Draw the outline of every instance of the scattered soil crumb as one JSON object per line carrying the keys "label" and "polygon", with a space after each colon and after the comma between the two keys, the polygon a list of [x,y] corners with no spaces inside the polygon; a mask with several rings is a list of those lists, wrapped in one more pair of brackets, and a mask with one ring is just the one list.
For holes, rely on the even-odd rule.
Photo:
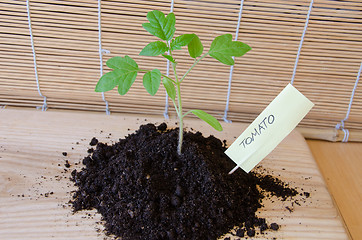
{"label": "scattered soil crumb", "polygon": [[[65,161],[67,162],[63,165],[67,168],[71,168],[69,167],[71,166],[68,160]],[[65,168],[64,170],[66,170]]]}
{"label": "scattered soil crumb", "polygon": [[89,144],[91,146],[93,146],[97,145],[98,141],[98,139],[97,139],[94,137],[93,137]]}
{"label": "scattered soil crumb", "polygon": [[270,225],[270,229],[277,231],[279,229],[279,225],[276,223],[271,223]]}
{"label": "scattered soil crumb", "polygon": [[288,206],[284,208],[286,208],[291,214],[293,211],[293,209]]}

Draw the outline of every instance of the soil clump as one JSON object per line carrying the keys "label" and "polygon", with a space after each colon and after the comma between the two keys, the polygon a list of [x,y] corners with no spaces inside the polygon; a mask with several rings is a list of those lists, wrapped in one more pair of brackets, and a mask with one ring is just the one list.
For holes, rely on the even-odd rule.
{"label": "soil clump", "polygon": [[88,156],[83,159],[84,168],[72,171],[72,180],[79,189],[74,193],[71,203],[74,211],[96,208],[104,220],[106,233],[125,239],[217,239],[238,225],[237,236],[241,237],[245,235],[254,236],[256,228],[260,229],[261,234],[267,229],[277,230],[278,225],[274,223],[268,226],[265,219],[256,216],[256,211],[260,208],[266,191],[284,200],[299,193],[294,189],[289,187],[279,180],[269,175],[263,176],[258,173],[251,173],[247,174],[240,169],[230,176],[228,172],[234,167],[234,163],[223,153],[226,149],[225,143],[212,136],[206,138],[199,132],[184,132],[183,151],[181,157],[177,153],[178,129],[167,129],[167,125],[164,123],[158,126],[151,124],[143,125],[134,133],[112,145],[108,145],[100,142],[95,138],[91,140],[91,145],[96,145],[96,149]]}

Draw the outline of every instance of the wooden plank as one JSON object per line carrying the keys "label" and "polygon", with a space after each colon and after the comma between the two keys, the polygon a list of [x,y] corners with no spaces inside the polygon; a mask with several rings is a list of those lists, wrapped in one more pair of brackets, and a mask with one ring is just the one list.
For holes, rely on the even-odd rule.
{"label": "wooden plank", "polygon": [[308,144],[320,168],[328,187],[336,202],[343,218],[353,239],[360,239],[362,235],[362,206],[361,202],[362,196],[362,190],[361,186],[362,180],[362,173],[361,175],[362,163],[361,159],[362,151],[362,143],[335,143],[311,140],[307,140]]}
{"label": "wooden plank", "polygon": [[[45,112],[25,110],[0,109],[0,239],[104,239],[103,233],[97,232],[95,228],[101,228],[96,223],[101,217],[92,210],[89,216],[84,213],[72,214],[66,203],[70,200],[71,195],[70,191],[75,189],[68,180],[69,172],[64,174],[64,162],[66,158],[73,166],[85,156],[90,139],[95,136],[104,142],[112,142],[134,131],[141,124],[149,122],[161,123],[163,118],[116,115],[106,116],[105,114],[49,111]],[[277,232],[268,232],[267,238],[288,239],[349,239],[344,226],[304,138],[294,130],[260,165],[301,191],[307,191],[311,193],[310,197],[301,202],[301,207],[290,202],[270,201],[264,201],[265,208],[260,209],[259,216],[266,217],[269,222],[277,222],[281,224],[281,230]],[[224,131],[220,133],[212,131],[209,127],[197,120],[187,119],[187,126],[200,130],[206,135],[213,134],[221,139],[227,139],[229,143],[235,139],[246,126],[238,123],[230,124],[223,123]],[[285,207],[293,207],[294,211],[290,213]],[[63,151],[69,152],[67,158],[62,155]],[[265,236],[256,235],[256,239],[264,239]],[[54,192],[45,198],[45,193]],[[174,120],[169,123],[173,124]]]}

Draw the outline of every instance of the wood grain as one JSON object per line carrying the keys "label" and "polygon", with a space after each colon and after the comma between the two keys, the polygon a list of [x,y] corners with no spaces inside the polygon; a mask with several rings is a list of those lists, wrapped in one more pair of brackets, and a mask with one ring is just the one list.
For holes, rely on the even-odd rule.
{"label": "wood grain", "polygon": [[[93,113],[45,112],[25,110],[3,109],[0,112],[0,239],[102,239],[106,236],[101,232],[97,232],[102,226],[96,223],[100,220],[100,216],[93,211],[89,211],[89,216],[82,212],[73,214],[67,203],[71,198],[71,192],[74,188],[68,179],[70,172],[64,173],[64,165],[66,158],[71,164],[73,168],[82,166],[76,165],[86,154],[90,139],[95,135],[100,141],[112,142],[134,131],[140,124],[148,122],[160,123],[164,119],[147,117],[97,114]],[[268,235],[263,236],[257,235],[256,239],[274,238],[283,239],[349,239],[338,212],[329,194],[323,179],[304,139],[298,132],[294,131],[265,159],[261,162],[261,166],[274,175],[278,176],[284,181],[288,182],[302,192],[306,191],[311,193],[309,199],[299,195],[295,200],[299,200],[300,206],[294,202],[270,201],[264,201],[265,207],[258,212],[259,216],[266,217],[269,223],[276,222],[280,224],[281,228],[279,232],[268,231]],[[216,133],[203,123],[193,119],[187,120],[187,126],[200,130],[206,135],[211,133],[222,139],[227,139],[230,144],[246,126],[237,123],[231,124],[223,123],[224,131],[220,133]],[[289,212],[286,207],[292,208],[294,212]],[[68,153],[66,157],[62,155],[64,151]],[[169,124],[174,124],[172,119]],[[46,198],[45,193],[50,193]]]}
{"label": "wood grain", "polygon": [[308,141],[308,144],[319,166],[329,189],[337,205],[353,239],[360,239],[362,235],[362,171],[362,163],[361,159],[362,151],[362,143],[333,143],[313,140],[315,141]]}

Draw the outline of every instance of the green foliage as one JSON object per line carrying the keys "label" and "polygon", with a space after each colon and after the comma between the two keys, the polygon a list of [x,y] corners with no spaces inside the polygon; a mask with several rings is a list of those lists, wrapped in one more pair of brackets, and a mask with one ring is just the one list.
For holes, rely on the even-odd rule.
{"label": "green foliage", "polygon": [[218,131],[222,131],[223,129],[221,125],[218,120],[209,114],[201,110],[191,110],[192,113],[207,123],[211,126]]}
{"label": "green foliage", "polygon": [[196,35],[194,35],[194,36],[190,42],[189,41],[188,48],[189,54],[192,58],[196,58],[200,56],[202,54],[203,50],[203,46],[198,36]]}
{"label": "green foliage", "polygon": [[167,44],[163,42],[159,41],[155,41],[157,42],[152,42],[147,45],[140,53],[139,55],[148,56],[157,56],[164,53],[168,50]]}
{"label": "green foliage", "polygon": [[150,22],[142,24],[145,30],[146,30],[151,34],[163,40],[167,41],[171,40],[174,34],[176,29],[175,26],[176,18],[175,20],[175,15],[171,12],[166,18],[164,14],[164,13],[161,12],[157,10],[153,10],[155,11],[152,11],[147,14],[147,18]]}
{"label": "green foliage", "polygon": [[170,43],[171,51],[177,50],[181,50],[181,47],[186,46],[187,46],[196,35],[194,34],[184,34],[180,36],[179,36],[172,40],[171,45]]}
{"label": "green foliage", "polygon": [[230,34],[227,34],[216,37],[212,43],[210,48],[209,53],[210,56],[227,65],[234,65],[234,61],[232,57],[234,56],[239,57],[243,55],[251,49],[247,44],[240,42],[236,41],[232,41],[232,35]]}
{"label": "green foliage", "polygon": [[172,56],[164,54],[161,55],[173,63],[177,63],[176,62],[173,58]]}
{"label": "green foliage", "polygon": [[[95,89],[96,92],[105,92],[111,90],[116,87],[119,83],[120,81],[120,77],[119,70],[115,70],[107,73],[102,76],[98,82]],[[116,72],[117,71],[119,72]]]}
{"label": "green foliage", "polygon": [[118,87],[118,91],[120,95],[124,95],[127,93],[134,82],[137,76],[137,74],[139,70],[137,63],[131,58],[128,56],[126,56],[118,62],[118,68],[114,70],[119,70],[119,75],[120,81]]}
{"label": "green foliage", "polygon": [[[234,57],[240,57],[252,49],[247,44],[237,41],[232,41],[232,34],[227,34],[216,37],[213,41],[208,52],[203,54],[204,47],[199,38],[196,34],[184,34],[174,38],[176,21],[173,12],[167,15],[157,10],[148,12],[147,17],[149,22],[142,24],[143,28],[161,40],[152,42],[143,48],[139,55],[144,56],[162,56],[171,62],[174,75],[173,77],[165,76],[158,69],[148,70],[140,69],[135,61],[130,56],[110,58],[106,63],[112,70],[101,77],[98,82],[95,89],[96,92],[106,92],[118,86],[118,90],[119,94],[123,95],[127,93],[134,82],[139,72],[144,73],[143,78],[143,84],[145,88],[150,95],[155,95],[159,88],[163,76],[162,83],[168,95],[172,101],[179,119],[180,133],[178,151],[181,155],[181,150],[183,131],[183,119],[188,113],[192,113],[207,123],[218,131],[222,131],[222,127],[216,118],[201,110],[192,110],[183,115],[182,111],[181,90],[181,84],[190,71],[194,68],[196,64],[209,55],[224,64],[229,65],[234,65]],[[180,79],[177,73],[176,68],[177,63],[173,55],[173,51],[180,50],[187,45],[190,57],[194,59],[194,63]]]}
{"label": "green foliage", "polygon": [[112,58],[111,58],[107,60],[106,64],[109,68],[114,69],[118,69],[122,68],[122,63],[124,62],[124,58],[117,56]]}
{"label": "green foliage", "polygon": [[138,71],[140,71],[137,64],[133,59],[128,56],[123,57],[125,58],[120,57],[116,57],[112,58],[107,61],[106,65],[114,70],[102,76],[97,85],[95,91],[98,92],[103,92],[111,90],[118,85],[118,91],[120,95],[124,95],[127,93],[134,82],[137,76]]}
{"label": "green foliage", "polygon": [[176,96],[176,92],[175,87],[171,80],[170,80],[167,78],[163,78],[163,84],[169,97],[174,101],[175,101]]}
{"label": "green foliage", "polygon": [[136,62],[130,57],[126,55],[124,58],[120,57],[114,57],[108,60],[106,63],[107,66],[113,69],[128,70],[133,70],[138,69],[138,66]]}
{"label": "green foliage", "polygon": [[148,92],[152,96],[156,94],[159,88],[161,80],[161,72],[157,69],[155,69],[151,71],[144,74],[143,79],[143,84],[145,88]]}

